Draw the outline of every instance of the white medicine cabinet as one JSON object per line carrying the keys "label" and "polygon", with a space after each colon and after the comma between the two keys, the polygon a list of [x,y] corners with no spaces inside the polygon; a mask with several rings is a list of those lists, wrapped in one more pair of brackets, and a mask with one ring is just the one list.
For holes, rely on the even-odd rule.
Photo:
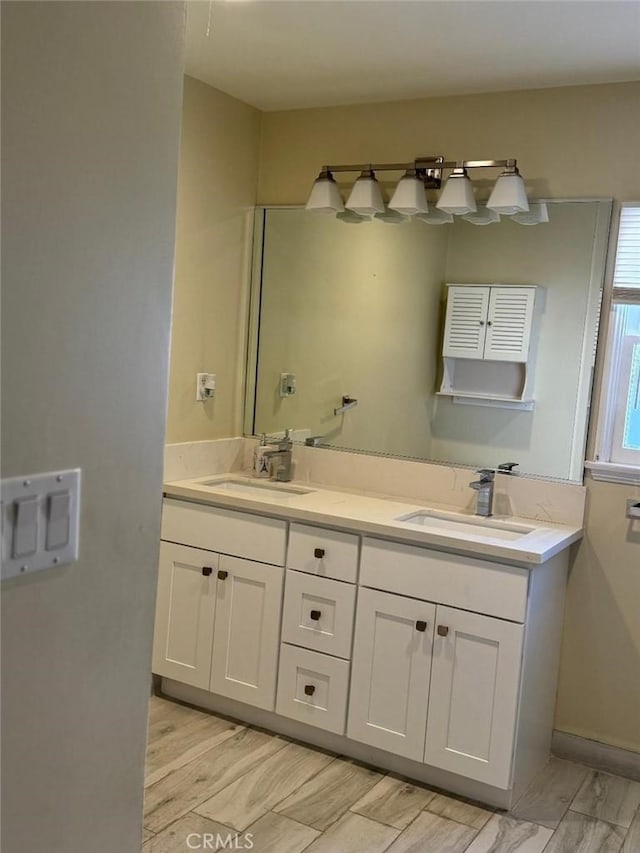
{"label": "white medicine cabinet", "polygon": [[542,307],[542,288],[535,286],[502,285],[448,284],[447,289],[447,304],[444,327],[443,354],[443,375],[439,393],[454,398],[454,402],[531,410],[533,406],[533,381],[536,341]]}

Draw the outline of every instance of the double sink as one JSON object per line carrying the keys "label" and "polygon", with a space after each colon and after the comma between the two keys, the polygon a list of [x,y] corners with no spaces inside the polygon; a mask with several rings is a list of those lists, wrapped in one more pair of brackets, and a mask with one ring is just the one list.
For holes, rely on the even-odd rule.
{"label": "double sink", "polygon": [[[397,516],[393,520],[407,525],[445,534],[453,532],[470,536],[480,536],[503,541],[516,541],[535,531],[536,527],[468,514],[427,509],[423,509],[406,514]],[[271,497],[289,499],[313,493],[317,490],[269,481],[262,482],[235,477],[213,479],[200,484],[213,490],[241,496],[262,498]]]}

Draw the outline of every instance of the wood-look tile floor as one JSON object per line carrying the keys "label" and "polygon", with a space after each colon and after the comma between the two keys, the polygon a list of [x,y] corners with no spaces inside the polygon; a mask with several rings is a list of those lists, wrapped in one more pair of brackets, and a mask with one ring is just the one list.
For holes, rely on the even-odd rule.
{"label": "wood-look tile floor", "polygon": [[258,853],[492,853],[640,853],[640,783],[553,758],[510,814],[495,812],[325,752],[155,696],[150,701],[145,802],[143,853],[188,853],[193,850],[251,850]]}

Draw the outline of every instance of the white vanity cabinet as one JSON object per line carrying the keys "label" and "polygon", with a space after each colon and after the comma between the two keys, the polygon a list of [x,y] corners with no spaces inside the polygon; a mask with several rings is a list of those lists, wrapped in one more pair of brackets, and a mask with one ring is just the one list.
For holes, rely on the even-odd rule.
{"label": "white vanity cabinet", "polygon": [[153,672],[199,688],[208,689],[210,677],[216,602],[216,591],[218,555],[208,551],[162,541],[160,545],[158,580],[152,667]]}
{"label": "white vanity cabinet", "polygon": [[[275,703],[284,567],[243,558],[245,553],[284,558],[287,524],[278,520],[177,501],[164,501],[162,535],[179,541],[161,541],[153,656],[153,673],[264,709],[273,710]],[[183,544],[194,539],[210,546],[231,544],[241,556],[233,556]]]}
{"label": "white vanity cabinet", "polygon": [[522,669],[522,657],[529,577],[526,569],[391,542],[364,539],[362,556],[348,728],[350,738],[504,790],[511,784]]}
{"label": "white vanity cabinet", "polygon": [[282,628],[282,639],[276,711],[283,716],[341,735],[345,733],[351,659],[360,538],[355,534],[293,523],[290,528]]}
{"label": "white vanity cabinet", "polygon": [[500,787],[509,787],[520,676],[523,625],[370,589],[362,589],[359,598],[348,729],[348,737],[396,754]]}
{"label": "white vanity cabinet", "polygon": [[529,568],[486,557],[443,551],[420,544],[287,520],[283,510],[277,518],[170,498],[164,505],[153,665],[169,695],[503,808],[510,807],[549,757],[568,560],[566,549]]}
{"label": "white vanity cabinet", "polygon": [[448,607],[437,606],[431,671],[431,683],[424,759],[425,763],[501,788],[507,788],[510,783],[520,682],[524,625]]}
{"label": "white vanity cabinet", "polygon": [[280,618],[284,569],[279,567],[221,555],[219,560],[216,608],[210,686],[212,692],[258,707],[268,709],[274,709],[277,677],[278,651],[280,639]]}
{"label": "white vanity cabinet", "polygon": [[424,750],[435,614],[435,606],[426,602],[368,589],[361,589],[359,595],[348,728],[347,733],[352,739],[422,762]]}

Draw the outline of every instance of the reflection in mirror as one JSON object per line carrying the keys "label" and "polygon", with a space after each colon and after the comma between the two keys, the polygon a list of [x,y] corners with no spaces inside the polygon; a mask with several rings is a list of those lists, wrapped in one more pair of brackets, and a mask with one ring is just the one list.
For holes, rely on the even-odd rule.
{"label": "reflection in mirror", "polygon": [[[253,307],[254,342],[249,355],[247,399],[248,432],[273,433],[292,427],[297,438],[323,436],[317,442],[334,447],[456,464],[494,467],[507,461],[517,461],[523,473],[573,480],[581,480],[599,308],[611,208],[611,201],[574,200],[547,202],[548,221],[530,227],[507,218],[482,227],[455,217],[454,223],[435,226],[415,219],[398,224],[384,221],[352,221],[310,213],[294,207],[258,210]],[[472,302],[461,302],[453,332],[445,304],[452,284],[474,286],[459,291]],[[443,342],[450,344],[461,333],[465,358],[443,358]],[[462,394],[452,394],[451,378],[464,386]],[[473,325],[475,339],[464,338]],[[344,407],[344,397],[358,404]]]}

